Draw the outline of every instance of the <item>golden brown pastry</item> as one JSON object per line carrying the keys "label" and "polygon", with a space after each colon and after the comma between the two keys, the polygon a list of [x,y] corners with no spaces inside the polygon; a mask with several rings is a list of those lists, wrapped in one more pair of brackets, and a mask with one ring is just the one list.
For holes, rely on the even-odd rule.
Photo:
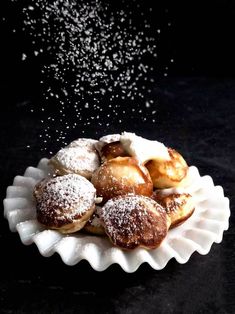
{"label": "golden brown pastry", "polygon": [[93,173],[100,165],[100,161],[98,153],[96,150],[95,145],[97,142],[96,140],[84,138],[82,138],[72,142],[67,146],[58,151],[56,155],[52,157],[49,162],[53,167],[57,175],[62,175],[71,173],[75,173],[83,176],[88,179],[90,179]]}
{"label": "golden brown pastry", "polygon": [[169,224],[166,212],[158,203],[151,199],[151,198],[139,195],[124,195],[111,199],[99,210],[99,214],[107,235],[113,244],[124,249],[133,249],[137,247],[143,247],[147,249],[152,249],[159,246],[167,234]]}
{"label": "golden brown pastry", "polygon": [[95,147],[100,155],[101,156],[102,156],[101,151],[102,148],[107,144],[118,141],[120,140],[120,136],[122,135],[118,134],[110,134],[108,135],[103,136],[95,143]]}
{"label": "golden brown pastry", "polygon": [[152,198],[160,204],[165,209],[167,214],[170,218],[171,222],[170,228],[176,227],[177,226],[181,224],[185,221],[193,214],[195,207],[195,205],[193,199],[191,195],[187,193],[178,193],[166,194],[165,195],[163,191],[157,191],[153,193],[153,197]]}
{"label": "golden brown pastry", "polygon": [[104,161],[112,159],[118,157],[123,157],[130,156],[124,149],[120,141],[116,141],[107,144],[102,147],[100,153],[102,162],[103,161],[104,163]]}
{"label": "golden brown pastry", "polygon": [[34,189],[34,194],[36,201],[36,208],[38,221],[49,228],[56,229],[63,233],[71,233],[80,230],[86,223],[94,211],[95,209],[95,199],[96,191],[93,185],[85,178],[76,174],[65,175],[43,180],[36,185]]}
{"label": "golden brown pastry", "polygon": [[103,163],[95,172],[92,177],[91,181],[94,185],[97,191],[97,195],[103,197],[104,202],[116,196],[128,194],[130,193],[142,195],[151,196],[153,189],[153,185],[149,174],[146,168],[138,163],[134,158],[130,157],[118,157],[109,160]]}
{"label": "golden brown pastry", "polygon": [[106,235],[104,228],[102,224],[99,216],[97,211],[101,208],[98,206],[97,205],[95,210],[85,225],[83,229],[85,231],[92,234],[97,235]]}
{"label": "golden brown pastry", "polygon": [[145,165],[149,172],[154,186],[156,188],[164,189],[165,188],[176,187],[184,184],[185,179],[186,181],[188,170],[188,165],[184,159],[176,150],[169,148],[168,151],[170,156],[170,160],[161,161],[157,160],[152,160],[146,163]]}

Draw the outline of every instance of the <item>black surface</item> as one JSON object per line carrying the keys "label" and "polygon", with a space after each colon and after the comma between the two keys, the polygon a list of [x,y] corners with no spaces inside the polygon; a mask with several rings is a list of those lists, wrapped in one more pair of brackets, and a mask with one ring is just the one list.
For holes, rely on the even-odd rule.
{"label": "black surface", "polygon": [[[196,165],[202,175],[211,175],[216,185],[222,185],[231,203],[231,214],[229,230],[225,232],[222,244],[213,244],[208,255],[204,256],[194,253],[186,264],[181,265],[172,259],[162,271],[156,271],[144,263],[134,274],[126,274],[118,265],[113,265],[103,272],[95,272],[85,260],[72,267],[64,265],[57,254],[47,258],[41,256],[35,245],[25,246],[21,243],[18,234],[10,232],[6,220],[0,215],[0,241],[1,255],[0,278],[0,313],[192,313],[235,313],[235,240],[235,219],[234,215],[235,205],[235,69],[233,39],[235,15],[233,1],[209,1],[205,4],[194,1],[189,4],[175,7],[167,2],[174,31],[164,40],[162,54],[166,53],[166,61],[173,50],[176,61],[169,74],[169,78],[158,79],[154,92],[154,98],[157,102],[156,124],[138,122],[131,127],[127,116],[122,125],[116,123],[111,126],[110,132],[118,132],[127,129],[146,137],[160,140],[180,151],[190,165]],[[25,48],[30,46],[30,42],[21,42],[21,39],[12,33],[12,25],[21,21],[16,19],[17,10],[13,10],[11,2],[7,0],[6,11],[9,23],[4,23],[3,45],[1,62],[0,111],[0,199],[4,199],[7,186],[11,185],[14,177],[23,174],[28,165],[36,166],[39,160],[45,156],[38,137],[43,127],[37,115],[30,114],[28,108],[38,105],[39,90],[38,85],[39,64],[33,59],[26,63],[21,63],[21,55]],[[85,137],[93,137],[95,129],[102,136],[103,130],[94,125],[86,131]],[[81,125],[71,134],[69,139],[80,137]],[[56,143],[51,142],[51,151],[57,151]]]}
{"label": "black surface", "polygon": [[[232,215],[229,230],[225,232],[223,242],[213,245],[208,255],[204,256],[194,253],[186,265],[181,265],[172,259],[162,271],[156,271],[144,264],[134,274],[127,274],[115,265],[100,273],[93,271],[87,262],[83,261],[74,267],[65,266],[57,255],[47,258],[42,257],[35,246],[25,246],[21,243],[18,235],[10,232],[6,221],[1,218],[1,228],[0,237],[1,245],[0,300],[2,312],[67,313],[220,313],[233,313],[235,309],[234,297],[235,281],[234,267],[235,261],[234,246],[234,178],[235,170],[234,165],[235,81],[231,79],[179,78],[163,80],[157,90],[159,109],[158,121],[155,129],[144,129],[139,125],[138,133],[146,136],[164,139],[164,142],[179,149],[189,163],[197,166],[202,174],[212,175],[215,183],[224,187],[225,193],[230,199]],[[1,198],[4,199],[6,187],[11,184],[14,176],[23,173],[27,165],[36,165],[42,155],[36,142],[30,152],[25,148],[28,141],[33,142],[35,138],[37,121],[30,118],[16,106],[15,112],[2,109],[1,120],[1,149],[0,154],[1,176]]]}

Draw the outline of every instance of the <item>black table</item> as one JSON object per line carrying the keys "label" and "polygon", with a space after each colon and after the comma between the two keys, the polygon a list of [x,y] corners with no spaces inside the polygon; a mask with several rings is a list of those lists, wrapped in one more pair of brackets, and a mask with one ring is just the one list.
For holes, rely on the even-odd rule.
{"label": "black table", "polygon": [[[0,312],[5,313],[142,313],[235,313],[234,293],[235,289],[235,249],[234,240],[235,226],[234,222],[235,169],[234,165],[235,139],[235,80],[227,78],[183,77],[172,77],[160,80],[154,91],[157,102],[156,124],[135,124],[132,131],[144,136],[158,139],[180,151],[191,166],[195,165],[199,168],[201,175],[211,175],[216,185],[222,185],[231,202],[230,228],[225,232],[222,244],[213,244],[209,254],[205,256],[194,253],[186,264],[181,265],[172,259],[162,271],[152,270],[149,265],[143,264],[135,273],[127,274],[118,265],[113,265],[103,272],[95,272],[87,262],[83,261],[72,267],[64,265],[57,254],[47,258],[41,256],[35,245],[25,246],[21,243],[18,234],[10,233],[6,219],[1,216],[0,240],[1,244],[0,301]],[[19,99],[6,86],[1,89],[4,97],[1,102],[9,102],[9,106],[1,106],[0,126],[1,130],[0,146],[1,200],[5,197],[6,186],[11,185],[15,175],[22,174],[28,165],[36,166],[39,159],[48,153],[41,150],[38,138],[42,126],[38,121],[38,117],[32,114],[25,108],[28,103],[33,104],[33,98]],[[112,131],[120,132],[124,128],[131,130],[127,119],[123,126],[113,125]],[[84,136],[89,137],[94,134],[91,127]],[[70,136],[75,138],[79,132],[79,128]]]}

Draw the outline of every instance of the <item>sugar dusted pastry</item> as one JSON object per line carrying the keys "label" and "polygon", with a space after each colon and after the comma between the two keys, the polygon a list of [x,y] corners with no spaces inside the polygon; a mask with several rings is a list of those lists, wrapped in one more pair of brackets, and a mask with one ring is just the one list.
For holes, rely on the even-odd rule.
{"label": "sugar dusted pastry", "polygon": [[92,234],[97,235],[106,235],[104,228],[102,224],[99,216],[97,211],[101,209],[102,208],[98,206],[97,205],[95,210],[85,225],[83,229],[85,231]]}
{"label": "sugar dusted pastry", "polygon": [[124,249],[133,249],[137,247],[143,247],[149,249],[155,248],[159,246],[167,234],[169,223],[166,211],[155,201],[148,197],[137,195],[124,195],[126,196],[121,196],[111,199],[99,210],[99,214],[107,235],[113,244]]}
{"label": "sugar dusted pastry", "polygon": [[97,195],[103,197],[104,202],[116,196],[123,195],[130,193],[144,195],[148,196],[152,195],[153,185],[149,174],[146,168],[138,163],[134,158],[130,157],[116,157],[118,158],[111,159],[103,163],[95,172],[92,177],[91,181],[94,185],[97,191]]}
{"label": "sugar dusted pastry", "polygon": [[152,160],[146,163],[145,165],[149,172],[153,183],[154,187],[162,189],[172,187],[183,186],[187,179],[188,167],[187,163],[181,155],[175,150],[169,148],[168,151],[171,160],[162,161],[156,160]]}
{"label": "sugar dusted pastry", "polygon": [[179,225],[185,221],[193,214],[195,207],[195,205],[193,199],[191,195],[187,193],[180,193],[176,191],[170,192],[165,192],[164,190],[160,190],[155,192],[154,193],[152,198],[160,204],[161,204],[164,209],[165,209],[167,214],[170,218],[171,222],[170,228],[175,227]]}
{"label": "sugar dusted pastry", "polygon": [[85,178],[76,174],[65,175],[43,180],[36,185],[34,189],[34,194],[36,201],[37,218],[39,222],[48,227],[54,229],[56,229],[63,233],[70,233],[75,232],[83,228],[95,209],[95,201],[96,191],[93,185]]}
{"label": "sugar dusted pastry", "polygon": [[56,155],[52,157],[49,163],[53,166],[57,175],[62,175],[70,173],[74,173],[79,174],[83,176],[88,179],[90,179],[93,173],[100,165],[100,161],[98,153],[95,147],[97,141],[92,139],[82,138],[76,140],[72,142],[67,146],[58,151]]}

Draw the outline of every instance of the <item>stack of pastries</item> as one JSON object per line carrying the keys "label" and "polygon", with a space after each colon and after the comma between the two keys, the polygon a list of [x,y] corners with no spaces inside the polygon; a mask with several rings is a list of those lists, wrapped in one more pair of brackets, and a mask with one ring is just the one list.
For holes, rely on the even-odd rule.
{"label": "stack of pastries", "polygon": [[50,159],[49,163],[53,170],[53,177],[44,179],[35,186],[33,193],[36,201],[37,217],[39,222],[49,228],[56,229],[64,234],[80,231],[97,235],[107,236],[114,245],[126,250],[130,250],[139,247],[150,249],[158,247],[166,236],[169,229],[177,226],[182,223],[192,215],[194,210],[194,203],[191,195],[183,192],[182,188],[187,182],[188,166],[185,160],[176,150],[169,148],[157,141],[151,141],[131,133],[125,132],[121,134],[106,135],[98,140],[83,138],[77,139],[59,151]]}

